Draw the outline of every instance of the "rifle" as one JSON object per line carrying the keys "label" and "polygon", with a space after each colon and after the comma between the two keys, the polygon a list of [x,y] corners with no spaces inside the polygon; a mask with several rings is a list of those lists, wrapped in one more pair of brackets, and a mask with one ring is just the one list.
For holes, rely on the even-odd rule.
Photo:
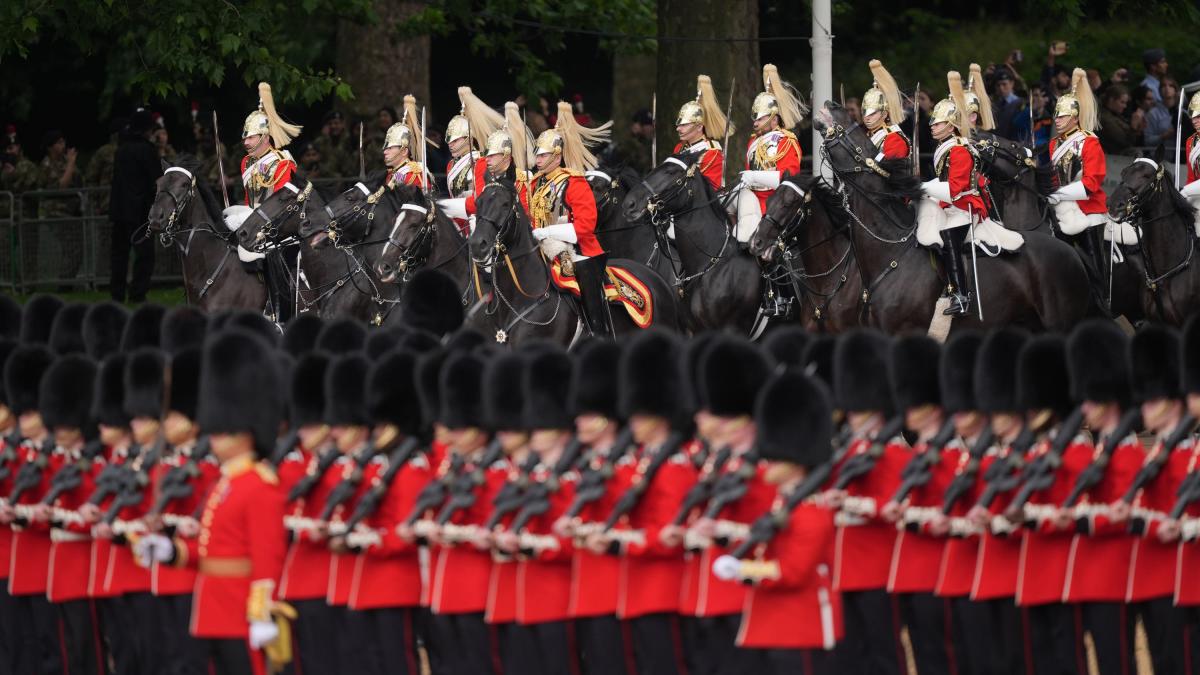
{"label": "rifle", "polygon": [[416,436],[410,436],[403,441],[388,457],[389,464],[387,470],[375,483],[370,486],[358,503],[352,515],[344,524],[345,531],[350,532],[361,522],[374,513],[386,495],[397,474],[418,450],[420,446],[420,439]]}
{"label": "rifle", "polygon": [[1037,439],[1037,434],[1031,427],[1025,426],[1011,445],[1009,453],[993,462],[984,473],[983,477],[986,487],[975,505],[988,509],[1000,492],[1006,492],[1015,488],[1020,484],[1021,474],[1018,470],[1022,464],[1024,455]]}
{"label": "rifle", "polygon": [[50,489],[40,502],[44,505],[52,505],[60,496],[77,488],[82,482],[84,472],[90,469],[92,460],[103,452],[103,444],[97,440],[86,444],[78,460],[62,466],[51,479]]}
{"label": "rifle", "polygon": [[900,503],[910,494],[913,489],[927,484],[931,476],[933,467],[940,461],[940,452],[955,436],[955,431],[952,419],[948,419],[934,437],[928,441],[926,450],[922,453],[913,457],[905,466],[901,474],[902,482],[890,501]]}
{"label": "rifle", "polygon": [[632,429],[626,425],[617,435],[612,445],[600,459],[597,465],[584,468],[576,487],[575,499],[564,515],[568,518],[577,518],[585,507],[601,499],[605,493],[608,480],[613,476],[615,463],[625,454],[632,445]]}
{"label": "rifle", "polygon": [[[899,414],[887,421],[873,437],[871,444],[865,452],[849,457],[841,467],[834,485],[834,489],[840,490],[844,489],[857,478],[870,472],[882,455],[888,442],[903,431],[905,425],[904,414]],[[838,456],[831,460],[832,465],[837,465],[849,450],[851,442],[847,442]]]}
{"label": "rifle", "polygon": [[735,558],[743,558],[759,545],[771,541],[787,523],[792,512],[804,501],[820,491],[832,474],[833,464],[828,462],[816,466],[800,485],[785,497],[783,505],[759,517],[751,526],[749,535],[728,554]]}
{"label": "rifle", "polygon": [[274,451],[271,456],[270,461],[273,466],[278,467],[292,450],[297,447],[299,440],[299,429],[291,429],[280,439],[278,439]]}
{"label": "rifle", "polygon": [[1172,451],[1182,442],[1190,436],[1197,423],[1196,418],[1186,414],[1179,424],[1164,441],[1158,453],[1148,458],[1121,500],[1128,504],[1132,504],[1138,493],[1161,473],[1162,468],[1166,465]]}
{"label": "rifle", "polygon": [[1112,433],[1106,441],[1099,455],[1095,457],[1079,475],[1070,493],[1062,505],[1063,509],[1075,506],[1084,493],[1100,483],[1113,453],[1120,443],[1142,423],[1140,410],[1135,408],[1125,412]]}
{"label": "rifle", "polygon": [[287,496],[287,502],[291,503],[308,495],[316,486],[330,467],[334,464],[341,455],[336,448],[328,450],[318,458],[316,468],[304,476],[292,487]]}
{"label": "rifle", "polygon": [[171,502],[188,498],[193,494],[194,486],[191,481],[200,476],[199,462],[206,458],[211,450],[208,437],[204,436],[198,440],[192,452],[184,463],[169,470],[163,477],[158,487],[158,498],[148,514],[154,516],[161,515]]}
{"label": "rifle", "polygon": [[1051,446],[1046,453],[1025,464],[1020,477],[1021,487],[1010,503],[1005,515],[1008,520],[1016,522],[1020,512],[1033,493],[1047,489],[1053,485],[1056,471],[1061,464],[1062,455],[1082,426],[1084,419],[1082,408],[1076,408],[1060,424]]}
{"label": "rifle", "polygon": [[42,480],[43,473],[49,462],[49,457],[56,445],[52,437],[48,436],[42,443],[37,455],[33,461],[23,463],[19,469],[14,480],[13,488],[8,498],[10,504],[16,505],[24,493],[38,486]]}
{"label": "rifle", "polygon": [[116,520],[123,509],[136,506],[142,502],[145,489],[151,484],[150,473],[161,458],[166,440],[160,435],[153,446],[122,466],[120,477],[120,485],[108,510],[103,517],[103,522],[110,525]]}
{"label": "rifle", "polygon": [[974,486],[981,462],[987,450],[994,444],[995,436],[989,425],[982,432],[970,450],[968,462],[963,468],[952,480],[945,493],[942,510],[944,515],[949,515],[956,503]]}
{"label": "rifle", "polygon": [[362,481],[363,475],[367,465],[375,455],[374,442],[368,441],[367,446],[362,449],[349,476],[342,479],[330,492],[323,507],[319,520],[323,522],[328,522],[337,508],[353,497]]}
{"label": "rifle", "polygon": [[716,518],[724,507],[742,498],[747,492],[749,488],[749,482],[755,475],[758,458],[757,453],[752,450],[743,457],[743,462],[736,471],[727,472],[720,475],[714,486],[712,495],[702,517],[711,519]]}
{"label": "rifle", "polygon": [[470,471],[456,477],[449,485],[450,497],[434,521],[439,525],[447,524],[456,512],[472,507],[477,499],[475,489],[485,482],[485,470],[501,457],[503,450],[499,439],[493,439],[486,448],[480,462]]}
{"label": "rifle", "polygon": [[460,455],[452,455],[447,472],[440,478],[436,478],[424,487],[415,502],[412,511],[404,522],[409,526],[415,524],[425,512],[436,507],[444,502],[450,485],[457,477],[458,473],[466,463]]}
{"label": "rifle", "polygon": [[484,529],[490,531],[500,524],[501,520],[507,515],[521,508],[524,503],[525,492],[530,482],[530,475],[538,463],[539,459],[536,454],[530,453],[529,457],[518,467],[518,475],[516,479],[506,482],[493,500],[493,511],[484,525]]}
{"label": "rifle", "polygon": [[650,461],[640,480],[633,483],[618,500],[602,528],[606,532],[612,529],[620,519],[634,509],[660,469],[678,450],[684,441],[684,435],[673,430],[668,437],[660,447]]}
{"label": "rifle", "polygon": [[3,448],[0,452],[0,480],[7,480],[11,474],[12,469],[12,465],[17,459],[17,455],[16,451],[23,440],[18,427],[14,427],[14,431],[3,439]]}
{"label": "rifle", "polygon": [[550,504],[550,497],[559,490],[561,477],[574,467],[582,451],[583,444],[577,437],[573,437],[544,481],[531,481],[524,495],[521,508],[514,520],[511,531],[520,532],[532,518],[543,514],[548,511]]}
{"label": "rifle", "polygon": [[701,476],[700,480],[690,489],[680,506],[671,524],[677,526],[684,525],[692,511],[706,502],[712,497],[716,484],[721,476],[720,471],[733,453],[730,447],[726,446],[717,451],[710,472]]}
{"label": "rifle", "polygon": [[1176,494],[1176,502],[1169,515],[1169,519],[1177,521],[1182,517],[1187,507],[1192,503],[1200,499],[1200,471],[1192,470],[1181,483]]}

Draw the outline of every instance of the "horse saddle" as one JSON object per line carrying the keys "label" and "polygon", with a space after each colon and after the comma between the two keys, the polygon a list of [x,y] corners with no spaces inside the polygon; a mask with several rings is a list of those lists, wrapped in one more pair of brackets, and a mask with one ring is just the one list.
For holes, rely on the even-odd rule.
{"label": "horse saddle", "polygon": [[[618,262],[610,262],[606,267],[605,294],[610,304],[616,304],[622,306],[638,328],[648,328],[653,321],[653,302],[651,292],[636,275]],[[551,264],[551,279],[556,287],[579,298],[580,292],[578,282],[575,276],[574,264],[569,252],[556,257]]]}

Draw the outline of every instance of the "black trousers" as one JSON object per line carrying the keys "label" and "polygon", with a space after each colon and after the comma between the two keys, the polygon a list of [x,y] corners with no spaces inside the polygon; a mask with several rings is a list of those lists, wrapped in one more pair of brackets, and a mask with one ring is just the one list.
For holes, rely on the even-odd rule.
{"label": "black trousers", "polygon": [[1014,597],[977,601],[965,600],[960,604],[963,619],[958,622],[963,631],[962,643],[966,651],[969,672],[984,675],[1021,675],[1026,673],[1024,656],[1026,652],[1024,627],[1020,610],[1016,607]]}
{"label": "black trousers", "polygon": [[[579,675],[580,671],[575,640],[573,623],[566,621],[551,621],[526,625],[535,647],[533,654],[533,668],[527,672],[531,675]],[[511,672],[506,669],[505,673]]]}
{"label": "black trousers", "polygon": [[20,640],[21,617],[18,605],[14,597],[9,594],[6,581],[0,579],[0,675],[11,675],[17,671],[17,662],[21,647]]}
{"label": "black trousers", "polygon": [[66,672],[72,675],[103,675],[104,656],[101,649],[93,603],[87,599],[55,603],[61,632],[61,652],[65,662]]}
{"label": "black trousers", "polygon": [[1137,672],[1134,660],[1134,621],[1125,604],[1116,602],[1087,602],[1075,604],[1076,630],[1076,655],[1078,673],[1088,673],[1084,637],[1085,633],[1091,633],[1100,675],[1132,675]]}
{"label": "black trousers", "polygon": [[756,649],[747,651],[752,662],[763,665],[754,671],[763,675],[841,675],[842,671],[838,667],[834,652],[815,649]]}
{"label": "black trousers", "polygon": [[252,651],[247,640],[235,639],[205,639],[211,671],[215,675],[266,675],[265,659],[260,651]]}
{"label": "black trousers", "polygon": [[500,669],[498,649],[494,649],[494,642],[491,629],[484,621],[483,612],[455,614],[432,614],[432,636],[445,664],[444,672],[453,675],[491,675]]}
{"label": "black trousers", "polygon": [[1181,673],[1185,671],[1187,657],[1186,646],[1186,612],[1183,608],[1175,607],[1171,597],[1164,597],[1133,604],[1134,615],[1141,618],[1147,637],[1149,653],[1152,660],[1154,673]]}
{"label": "black trousers", "polygon": [[687,675],[687,669],[683,658],[681,636],[678,616],[671,613],[655,613],[634,618],[629,621],[637,671],[638,675]]}
{"label": "black trousers", "polygon": [[693,675],[750,675],[758,670],[736,645],[736,638],[741,624],[741,614],[712,617],[693,617],[681,619],[686,659],[689,671]]}
{"label": "black trousers", "polygon": [[167,675],[207,675],[208,661],[208,652],[205,643],[190,634],[190,621],[193,599],[191,593],[178,595],[155,596],[155,605],[158,611],[159,638],[163,647],[163,672]]}
{"label": "black trousers", "polygon": [[[120,614],[123,618],[123,626],[133,646],[135,669],[128,672],[142,675],[153,675],[163,672],[164,653],[162,644],[155,629],[159,614],[157,599],[148,592],[127,593],[117,598]],[[118,668],[119,673],[127,673]]]}
{"label": "black trousers", "polygon": [[361,618],[361,622],[356,619],[348,621],[351,626],[360,623],[364,631],[366,659],[365,674],[394,675],[420,675],[419,659],[415,645],[412,608],[393,607],[368,610],[351,611],[350,614]]}
{"label": "black trousers", "polygon": [[63,669],[57,612],[44,595],[13,596],[17,621],[16,628],[16,641],[12,644],[17,650],[16,663],[14,672],[18,675],[58,675],[63,673]]}
{"label": "black trousers", "polygon": [[428,607],[414,608],[414,627],[417,644],[423,648],[428,659],[432,675],[448,675],[449,672],[445,657],[437,650],[440,646],[433,635],[434,628],[432,614]]}
{"label": "black trousers", "polygon": [[575,619],[576,637],[582,661],[582,671],[588,675],[628,675],[633,672],[634,666],[620,620],[616,616],[609,615]]}
{"label": "black trousers", "polygon": [[297,671],[306,675],[329,673],[336,675],[339,671],[339,654],[330,636],[341,636],[344,631],[342,608],[329,606],[323,599],[300,600],[288,602],[297,610],[298,617],[293,626],[296,667]]}
{"label": "black trousers", "polygon": [[1182,672],[1188,675],[1200,675],[1200,607],[1191,606],[1183,609],[1185,616],[1184,638],[1185,656],[1185,663]]}
{"label": "black trousers", "polygon": [[1025,623],[1025,666],[1029,675],[1080,675],[1075,646],[1076,635],[1074,609],[1068,605],[1055,603],[1022,607]]}
{"label": "black trousers", "polygon": [[538,645],[530,626],[523,625],[515,622],[490,624],[495,633],[500,662],[503,674],[508,675],[512,673],[536,673],[540,660],[537,654]]}
{"label": "black trousers", "polygon": [[945,599],[936,597],[930,593],[905,593],[899,595],[900,610],[904,623],[907,627],[918,672],[922,675],[947,675],[953,671],[953,657],[951,627],[951,612]]}
{"label": "black trousers", "polygon": [[905,656],[899,639],[900,631],[899,605],[896,598],[882,589],[846,592],[842,593],[845,633],[844,639],[835,648],[834,655],[837,671],[849,675],[899,675],[907,670]]}
{"label": "black trousers", "polygon": [[[136,303],[144,301],[149,290],[154,269],[154,255],[155,237],[147,235],[144,227],[140,224],[125,222],[112,222],[112,228],[110,262],[110,292],[112,299],[118,302],[125,302],[128,289],[128,298]],[[131,249],[133,254],[132,280],[127,284],[127,280]],[[133,243],[134,236],[143,237],[139,242]]]}

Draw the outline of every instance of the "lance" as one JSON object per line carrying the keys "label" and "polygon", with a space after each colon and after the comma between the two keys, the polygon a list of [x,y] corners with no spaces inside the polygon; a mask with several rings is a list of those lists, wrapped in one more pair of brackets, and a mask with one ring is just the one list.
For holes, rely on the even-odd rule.
{"label": "lance", "polygon": [[651,113],[653,130],[652,133],[652,146],[651,150],[652,154],[652,167],[657,166],[657,125],[656,102],[656,91],[652,96],[652,106]]}
{"label": "lance", "polygon": [[722,185],[724,185],[726,164],[729,153],[729,139],[732,128],[730,121],[731,118],[732,104],[736,82],[736,77],[731,79],[731,83],[726,111],[724,135],[722,147],[722,160],[721,173]]}
{"label": "lance", "polygon": [[226,177],[223,167],[223,161],[219,136],[217,111],[213,110],[212,115],[214,143],[215,152],[217,160],[220,184],[225,207],[227,210],[230,206],[230,200],[226,183]]}

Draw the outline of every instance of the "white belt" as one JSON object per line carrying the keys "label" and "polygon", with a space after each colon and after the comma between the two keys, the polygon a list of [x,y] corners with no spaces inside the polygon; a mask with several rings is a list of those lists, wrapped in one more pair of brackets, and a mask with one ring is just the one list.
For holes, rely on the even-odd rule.
{"label": "white belt", "polygon": [[72,532],[56,528],[50,530],[50,540],[55,543],[69,543],[90,541],[91,537],[85,534]]}

